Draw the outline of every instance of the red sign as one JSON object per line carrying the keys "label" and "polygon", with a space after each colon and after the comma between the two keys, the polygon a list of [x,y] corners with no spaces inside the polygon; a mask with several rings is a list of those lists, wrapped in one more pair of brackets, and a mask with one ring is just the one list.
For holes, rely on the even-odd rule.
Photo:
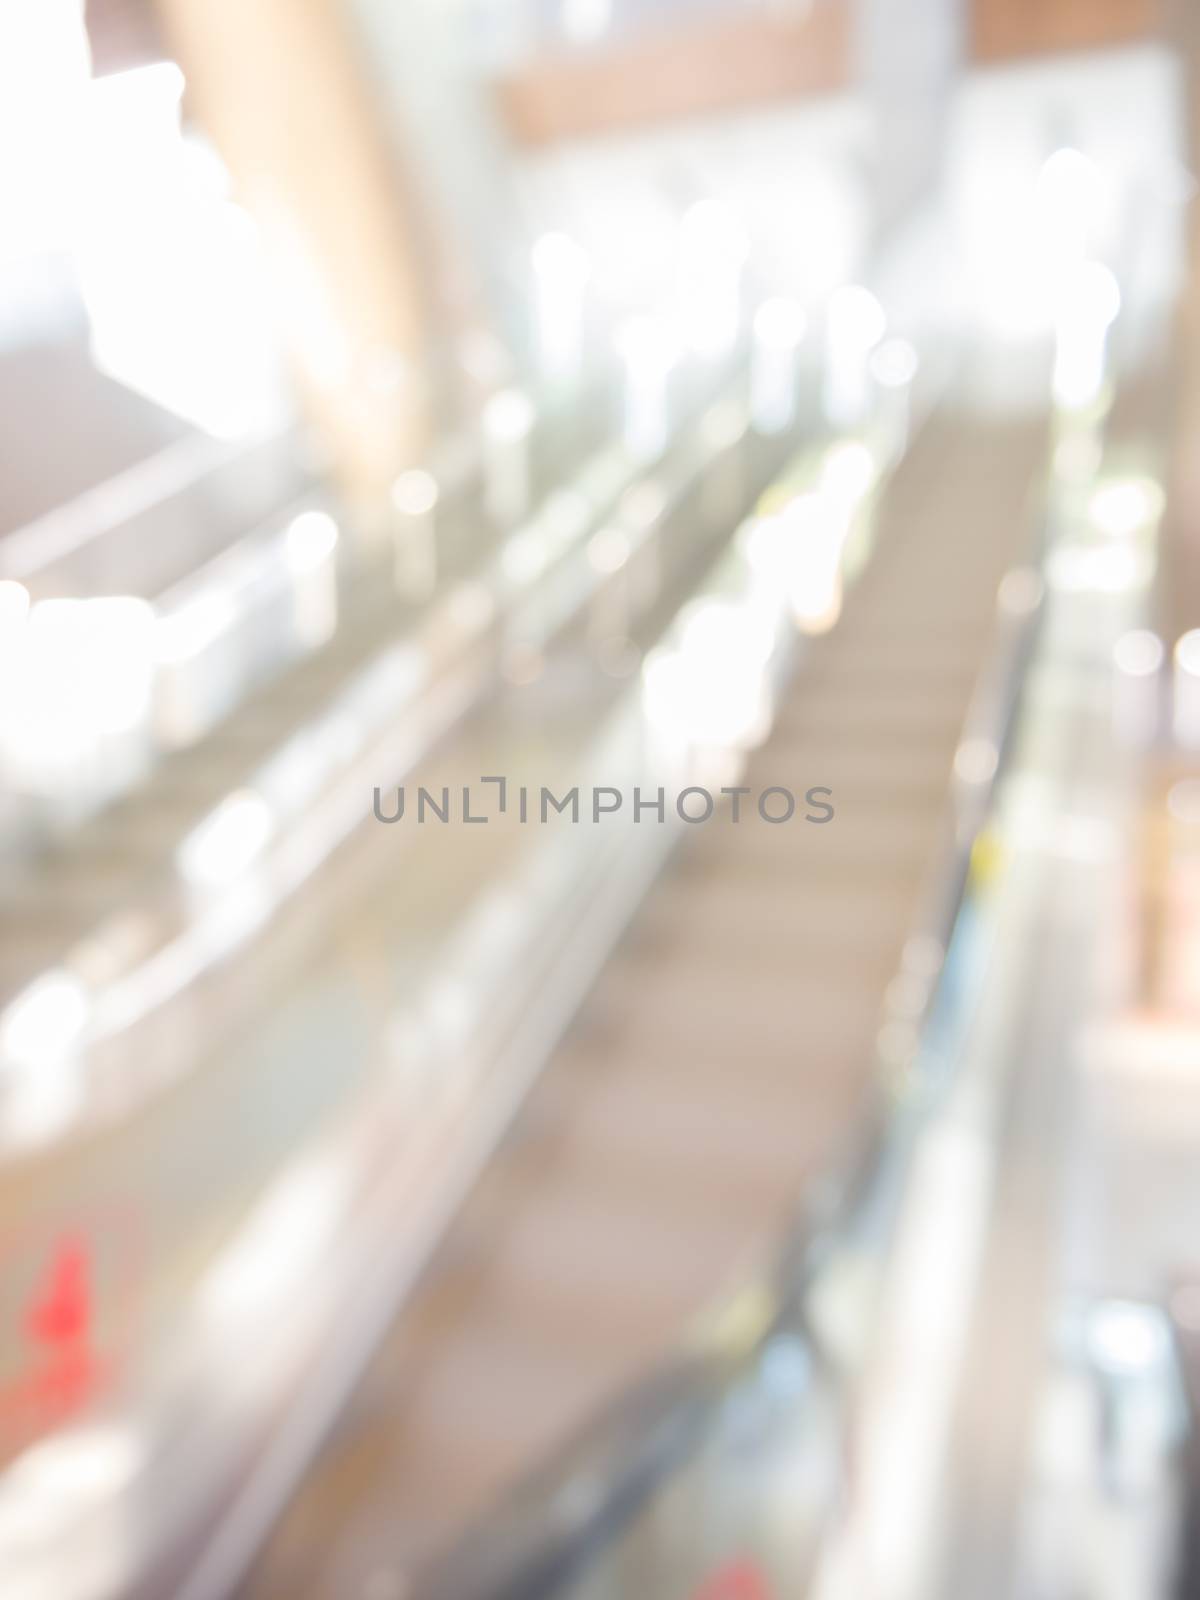
{"label": "red sign", "polygon": [[770,1589],[765,1576],[756,1564],[746,1559],[739,1559],[726,1566],[704,1582],[694,1594],[693,1600],[771,1600]]}
{"label": "red sign", "polygon": [[126,1350],[134,1310],[139,1251],[135,1248],[136,1230],[126,1216],[96,1214],[87,1228],[70,1228],[40,1239],[27,1239],[1,1252],[5,1292],[0,1302],[0,1362],[7,1371],[0,1379],[0,1454],[9,1454],[80,1413],[112,1384]]}

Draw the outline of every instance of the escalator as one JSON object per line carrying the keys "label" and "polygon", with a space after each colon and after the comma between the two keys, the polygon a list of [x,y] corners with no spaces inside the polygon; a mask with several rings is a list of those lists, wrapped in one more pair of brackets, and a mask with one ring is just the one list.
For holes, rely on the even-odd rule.
{"label": "escalator", "polygon": [[[231,442],[190,434],[0,540],[0,578],[18,581],[34,600],[127,595],[152,605],[155,618],[149,709],[143,728],[47,771],[35,740],[32,775],[17,754],[0,807],[0,851],[17,882],[37,895],[42,853],[48,851],[46,911],[53,916],[55,875],[95,880],[122,872],[121,830],[140,832],[147,812],[176,810],[178,836],[204,815],[207,801],[242,778],[313,709],[369,666],[392,642],[421,632],[432,593],[444,611],[459,582],[489,580],[510,536],[541,507],[555,504],[576,535],[607,511],[644,466],[620,442],[620,375],[609,351],[595,360],[587,385],[577,394],[544,393],[538,410],[503,394],[521,418],[523,438],[506,441],[509,508],[493,505],[489,490],[489,415],[450,418],[421,480],[436,499],[436,568],[427,572],[422,540],[399,512],[346,506],[315,441],[293,424],[269,435]],[[702,371],[684,371],[673,399],[670,433],[683,428],[730,379],[730,371],[711,363]],[[328,553],[292,547],[291,530],[301,516],[314,512],[343,524]],[[124,799],[113,868],[87,859],[107,852],[110,817],[89,832],[87,822]],[[39,940],[41,916],[31,928],[31,964],[36,971],[65,939]],[[402,564],[413,568],[414,586],[400,581]],[[4,987],[19,987],[20,970]]]}
{"label": "escalator", "polygon": [[[212,1338],[210,1282],[247,1232],[262,1196],[306,1166],[312,1148],[350,1138],[349,1162],[366,1189],[381,1162],[422,1182],[430,1152],[469,1141],[475,1104],[454,1095],[444,1108],[419,1072],[393,1083],[395,1017],[434,999],[479,908],[499,891],[540,893],[523,912],[520,939],[541,938],[561,910],[562,876],[547,876],[538,837],[522,829],[452,830],[420,839],[383,833],[370,818],[370,782],[405,775],[413,760],[413,716],[393,716],[329,787],[342,825],[321,866],[241,934],[237,918],[275,872],[249,873],[211,906],[179,904],[177,890],[145,899],[141,927],[170,953],[196,919],[206,965],[177,990],[90,1043],[81,1100],[48,1136],[9,1148],[0,1211],[14,1245],[7,1289],[13,1310],[3,1353],[8,1404],[0,1406],[0,1445],[6,1458],[70,1443],[78,1404],[29,1402],[32,1352],[17,1298],[44,1295],[60,1263],[86,1255],[100,1359],[87,1402],[119,1405],[156,1460],[142,1488],[154,1498],[186,1461],[190,1487],[144,1520],[148,1552],[132,1551],[135,1570],[177,1539],[213,1487],[233,1480],[258,1421],[229,1417],[209,1392],[238,1384],[220,1336]],[[478,675],[487,680],[509,641],[546,649],[551,668],[527,685],[506,683],[432,733],[422,779],[463,781],[496,770],[556,784],[569,777],[617,703],[638,702],[637,677],[600,668],[594,648],[616,626],[633,661],[656,643],[732,531],[731,494],[749,499],[792,445],[735,429],[714,440],[711,411],[703,408],[660,461],[636,466],[633,485],[653,486],[653,516],[636,518],[646,499],[618,506],[624,562],[609,575],[589,561],[587,537],[577,537],[547,599],[534,583],[480,640]],[[168,782],[99,817],[87,832],[99,873],[55,873],[53,857],[38,864],[24,900],[29,932],[61,937],[59,918],[103,915],[105,895],[127,896],[135,871],[149,887],[180,832]],[[73,1513],[73,1567],[86,1569],[84,1525],[96,1523],[97,1562],[109,1559],[108,1515],[121,1517],[120,1501]],[[22,1582],[65,1582],[53,1537],[20,1552]],[[291,860],[331,809],[325,792],[283,842]],[[607,865],[585,850],[581,870],[584,890]],[[289,1319],[301,1346],[316,1335],[304,1316]],[[526,1003],[510,972],[498,974],[518,1007]],[[264,1365],[286,1374],[289,1363],[273,1348]],[[45,1087],[67,1066],[56,1062],[37,1080]],[[277,739],[282,729],[263,716],[263,739]],[[27,1514],[9,1509],[7,1522],[31,1526]],[[521,947],[515,942],[501,952],[510,965]],[[20,885],[8,891],[14,918]],[[20,1474],[7,1485],[20,1501]]]}
{"label": "escalator", "polygon": [[878,1020],[942,840],[948,791],[981,760],[959,742],[990,639],[999,583],[1029,552],[1031,491],[1046,459],[1041,425],[979,421],[947,411],[935,416],[882,495],[872,557],[832,631],[810,642],[768,737],[737,782],[753,791],[831,789],[834,821],[771,825],[756,810],[695,829],[640,914],[401,1309],[253,1566],[241,1592],[249,1596],[400,1595],[501,1495],[656,1364],[726,1288],[760,1260],[874,1095]]}
{"label": "escalator", "polygon": [[[539,426],[530,442],[532,511],[528,523],[515,530],[489,516],[477,477],[467,473],[439,507],[436,588],[431,597],[397,595],[387,541],[352,553],[338,577],[335,628],[309,650],[287,642],[272,651],[262,639],[292,629],[296,601],[285,588],[272,605],[247,616],[241,633],[252,634],[259,661],[246,688],[207,729],[168,751],[132,791],[13,867],[0,897],[0,929],[20,925],[23,934],[0,957],[0,1004],[88,941],[103,943],[106,928],[132,900],[152,906],[157,923],[174,927],[185,914],[175,880],[175,859],[182,844],[228,795],[275,776],[288,806],[310,790],[307,768],[322,739],[312,725],[323,714],[329,726],[330,775],[349,759],[336,753],[363,706],[376,736],[390,718],[415,718],[412,701],[431,679],[462,680],[459,697],[466,704],[502,654],[506,638],[524,644],[506,611],[520,615],[523,582],[510,576],[523,536],[549,571],[544,586],[562,588],[574,565],[588,571],[587,538],[624,510],[659,466],[666,480],[697,473],[713,450],[705,436],[706,400],[740,380],[711,372],[701,375],[683,405],[662,461],[641,462],[611,438],[613,393],[603,388]],[[752,439],[746,446],[742,495],[749,496],[765,481],[783,448],[777,440]],[[683,530],[675,534],[675,559],[694,571],[712,547]],[[535,605],[541,571],[525,584]],[[218,662],[209,670],[218,686],[226,674]]]}

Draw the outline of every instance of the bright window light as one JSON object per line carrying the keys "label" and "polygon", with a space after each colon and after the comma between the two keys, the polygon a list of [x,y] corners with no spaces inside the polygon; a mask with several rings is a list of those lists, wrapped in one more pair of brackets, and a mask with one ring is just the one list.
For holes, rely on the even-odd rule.
{"label": "bright window light", "polygon": [[229,796],[187,836],[178,850],[177,863],[181,875],[191,887],[202,890],[214,890],[231,885],[252,867],[270,843],[275,831],[274,817],[265,799],[254,791],[243,790]]}
{"label": "bright window light", "polygon": [[1150,479],[1116,480],[1102,485],[1092,495],[1089,502],[1089,518],[1099,530],[1114,538],[1129,537],[1155,522],[1163,510],[1164,496],[1161,487]]}
{"label": "bright window light", "polygon": [[320,511],[310,511],[301,514],[292,521],[285,534],[285,547],[287,563],[292,573],[299,576],[319,570],[331,557],[337,545],[339,536],[338,526],[332,516]]}
{"label": "bright window light", "polygon": [[75,255],[91,323],[95,360],[114,377],[216,436],[238,437],[276,423],[285,412],[284,390],[272,333],[273,307],[256,230],[247,214],[219,194],[180,134],[180,103],[185,81],[174,63],[158,63],[97,80],[89,87],[87,133],[81,154],[87,203],[81,207]]}
{"label": "bright window light", "polygon": [[[149,603],[134,597],[99,597],[91,599],[53,599],[34,603],[23,626],[0,628],[7,680],[0,683],[0,746],[17,781],[34,791],[51,792],[79,773],[81,766],[104,756],[111,743],[144,728],[149,718],[156,656],[155,615]],[[14,617],[20,614],[20,597],[13,592],[9,602]]]}
{"label": "bright window light", "polygon": [[1155,634],[1147,630],[1134,630],[1124,635],[1114,648],[1114,663],[1118,671],[1130,677],[1152,677],[1161,670],[1165,656],[1162,640]]}
{"label": "bright window light", "polygon": [[58,969],[46,973],[14,998],[0,1016],[0,1046],[6,1062],[29,1066],[37,1066],[64,1059],[81,1041],[90,1018],[90,1007],[86,990],[80,981],[66,970]]}
{"label": "bright window light", "polygon": [[401,474],[394,482],[391,495],[393,507],[404,517],[426,517],[436,508],[439,497],[438,485],[432,474],[422,469],[411,469]]}

